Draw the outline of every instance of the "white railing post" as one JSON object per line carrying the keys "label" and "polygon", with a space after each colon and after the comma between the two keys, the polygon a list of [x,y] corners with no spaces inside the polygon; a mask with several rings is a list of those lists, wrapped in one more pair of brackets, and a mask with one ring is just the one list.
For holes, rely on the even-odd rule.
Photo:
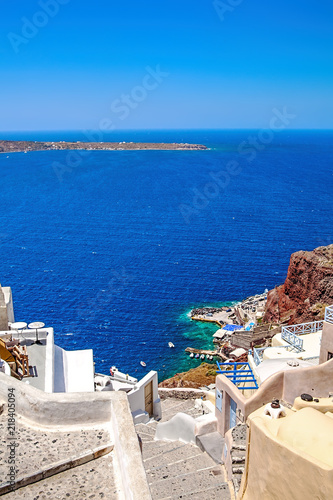
{"label": "white railing post", "polygon": [[326,307],[325,312],[325,321],[329,323],[333,324],[333,305]]}
{"label": "white railing post", "polygon": [[253,358],[256,365],[257,366],[259,365],[261,361],[257,350],[256,348],[253,348]]}

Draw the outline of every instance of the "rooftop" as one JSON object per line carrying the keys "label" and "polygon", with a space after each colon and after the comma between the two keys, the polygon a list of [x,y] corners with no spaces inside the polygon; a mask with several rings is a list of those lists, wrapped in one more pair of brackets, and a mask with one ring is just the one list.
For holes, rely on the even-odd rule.
{"label": "rooftop", "polygon": [[[18,480],[32,476],[39,470],[48,470],[60,463],[65,463],[69,461],[98,449],[102,446],[109,446],[111,442],[110,432],[105,428],[101,426],[84,430],[62,430],[38,429],[22,422],[18,422],[15,431],[15,441],[18,445],[15,455],[15,465],[18,472],[16,479]],[[83,498],[83,493],[91,498],[117,498],[117,488],[114,476],[113,453],[98,459],[68,470],[31,484],[7,494],[6,498],[10,499],[29,498],[65,498],[69,496],[73,498]],[[8,444],[13,437],[8,435],[8,416],[4,412],[0,417],[1,450],[5,450]],[[0,478],[8,478],[9,465],[3,460],[0,465]]]}

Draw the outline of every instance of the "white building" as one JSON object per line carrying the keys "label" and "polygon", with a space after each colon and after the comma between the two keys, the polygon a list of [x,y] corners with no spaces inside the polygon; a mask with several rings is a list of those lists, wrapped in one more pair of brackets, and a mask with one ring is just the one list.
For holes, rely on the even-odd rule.
{"label": "white building", "polygon": [[158,377],[157,372],[151,371],[140,381],[133,377],[122,373],[114,366],[111,375],[95,374],[92,349],[68,351],[54,344],[54,331],[52,327],[45,328],[42,322],[37,329],[33,327],[37,323],[15,322],[12,295],[10,287],[2,288],[0,284],[0,346],[1,370],[8,375],[47,393],[85,393],[97,391],[124,391],[127,395],[134,422],[146,422],[152,417],[157,419],[161,418],[161,406],[158,394]]}

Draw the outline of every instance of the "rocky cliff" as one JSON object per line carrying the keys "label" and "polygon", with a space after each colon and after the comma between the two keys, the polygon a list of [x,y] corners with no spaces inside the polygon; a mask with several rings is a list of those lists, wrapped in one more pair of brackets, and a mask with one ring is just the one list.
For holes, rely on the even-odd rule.
{"label": "rocky cliff", "polygon": [[323,319],[326,306],[333,304],[333,245],[323,247],[319,247],[312,251],[300,251],[292,254],[289,265],[287,277],[284,284],[272,290],[268,293],[267,301],[264,319],[265,322],[281,322],[289,324],[299,323]]}

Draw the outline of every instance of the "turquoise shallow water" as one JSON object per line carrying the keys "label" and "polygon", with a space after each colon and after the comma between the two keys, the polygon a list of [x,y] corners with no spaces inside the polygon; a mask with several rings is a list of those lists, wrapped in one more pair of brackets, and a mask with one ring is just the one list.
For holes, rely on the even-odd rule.
{"label": "turquoise shallow water", "polygon": [[[103,140],[197,142],[213,147],[211,151],[142,151],[90,152],[78,161],[69,163],[68,152],[61,151],[0,155],[0,169],[4,188],[1,192],[0,231],[1,285],[12,285],[17,321],[42,321],[55,328],[55,341],[65,349],[93,348],[97,370],[107,373],[112,363],[125,372],[141,376],[149,369],[157,369],[161,379],[195,365],[183,351],[188,346],[210,346],[215,326],[191,322],[186,315],[192,307],[221,304],[261,292],[284,281],[291,253],[301,249],[308,250],[333,242],[332,222],[333,132],[281,132],[249,162],[249,155],[239,154],[239,146],[253,131],[136,131],[113,134]],[[85,140],[81,132],[52,132],[46,133],[1,134],[2,138],[47,140]],[[226,183],[225,171],[229,162],[237,162],[239,168]],[[68,167],[60,180],[54,168],[58,163]],[[176,345],[175,350],[167,347],[170,340]],[[147,363],[146,369],[140,366],[140,359]]]}
{"label": "turquoise shallow water", "polygon": [[[214,323],[195,321],[190,319],[189,311],[180,314],[176,320],[176,324],[180,332],[182,332],[181,344],[182,346],[186,344],[186,347],[190,347],[206,349],[214,349],[214,345],[212,339],[213,334],[219,329],[219,326]],[[168,362],[166,365],[161,357],[162,368],[168,368],[170,374],[173,374],[177,372],[188,370],[199,365],[203,360],[193,359],[188,355],[179,350],[179,346],[175,346],[175,349],[170,349]],[[230,305],[233,303],[227,302],[222,303],[208,304],[211,306],[221,307],[225,305]],[[204,360],[206,362],[214,364],[216,362]],[[177,347],[177,353],[173,352]]]}

